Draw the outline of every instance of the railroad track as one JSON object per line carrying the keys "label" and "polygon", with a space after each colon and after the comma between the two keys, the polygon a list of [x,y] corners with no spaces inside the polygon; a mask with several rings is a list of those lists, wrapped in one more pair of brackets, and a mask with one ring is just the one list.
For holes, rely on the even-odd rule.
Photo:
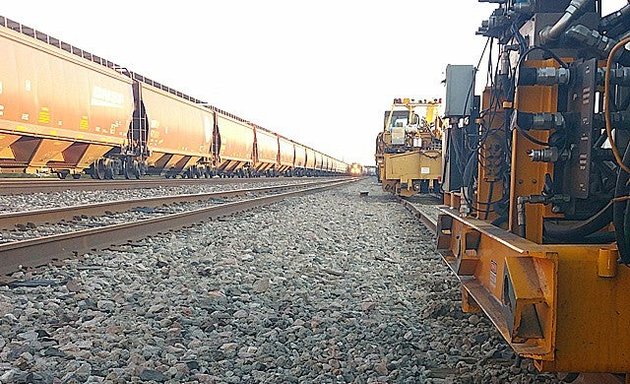
{"label": "railroad track", "polygon": [[[210,206],[126,223],[110,225],[0,244],[0,276],[5,276],[28,267],[38,267],[59,259],[67,258],[88,251],[143,238],[147,236],[178,229],[198,223],[211,220],[267,205],[290,198],[318,192],[353,182],[356,178],[343,180],[330,180],[307,183],[279,185],[263,188],[254,188],[203,194],[159,197],[148,199],[117,201],[74,207],[67,207],[36,211],[5,214],[0,216],[1,227],[10,227],[20,223],[36,221],[40,223],[66,219],[79,215],[92,215],[115,211],[124,211],[136,207],[157,206],[168,204],[206,200],[222,197],[231,197],[251,193],[266,193],[274,191],[289,191]],[[3,282],[10,280],[5,277]]]}
{"label": "railroad track", "polygon": [[[133,189],[143,189],[204,184],[215,185],[254,183],[274,182],[286,180],[301,180],[300,178],[296,178],[278,177],[280,178],[229,178],[169,179],[159,178],[135,180],[61,180],[27,179],[6,179],[0,180],[0,195],[6,195],[32,193],[45,193],[71,190],[92,191],[98,190]],[[346,179],[349,177],[325,177],[320,180],[337,180]]]}
{"label": "railroad track", "polygon": [[437,213],[435,208],[442,203],[441,197],[431,194],[429,195],[419,195],[406,199],[401,197],[397,197],[398,201],[406,208],[428,228],[431,232],[436,233],[437,229]]}
{"label": "railroad track", "polygon": [[[436,210],[437,206],[441,205],[441,200],[437,197],[430,194],[425,196],[414,196],[414,198],[408,199],[398,197],[398,201],[418,219],[427,229],[436,235],[437,229],[437,214]],[[575,384],[630,384],[630,378],[624,379],[623,375],[594,373],[587,373],[583,374],[560,374],[559,377],[563,382]]]}

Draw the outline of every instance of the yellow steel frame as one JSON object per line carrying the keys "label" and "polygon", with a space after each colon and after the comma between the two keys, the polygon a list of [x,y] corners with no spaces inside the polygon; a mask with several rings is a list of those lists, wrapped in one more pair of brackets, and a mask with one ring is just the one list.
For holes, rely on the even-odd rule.
{"label": "yellow steel frame", "polygon": [[463,309],[469,312],[483,311],[519,355],[534,359],[540,370],[566,372],[630,372],[630,294],[630,268],[617,268],[616,251],[609,246],[597,245],[540,245],[478,219],[462,219],[456,209],[441,207],[438,223],[438,248],[451,269],[457,274],[462,283]]}
{"label": "yellow steel frame", "polygon": [[441,176],[441,165],[442,167],[441,154],[439,151],[425,151],[418,149],[414,151],[396,154],[383,154],[383,164],[384,178],[382,179],[384,187],[401,196],[409,197],[417,193],[413,186],[414,180],[438,180]]}
{"label": "yellow steel frame", "polygon": [[[438,249],[449,266],[458,276],[462,284],[463,309],[468,312],[483,311],[515,351],[521,356],[534,359],[539,370],[562,372],[630,372],[630,269],[617,267],[617,252],[614,245],[554,244],[542,244],[543,219],[557,216],[546,205],[528,205],[526,209],[526,237],[517,236],[517,197],[541,194],[545,173],[553,174],[553,163],[532,163],[527,152],[537,146],[513,130],[512,139],[510,194],[510,219],[505,229],[491,224],[492,217],[484,213],[487,207],[478,201],[491,201],[489,183],[497,181],[490,159],[494,156],[492,140],[488,140],[481,150],[477,196],[477,213],[465,218],[459,214],[460,196],[450,193],[445,195],[445,206],[440,208],[437,232]],[[517,87],[517,96],[514,107],[523,112],[557,112],[557,87],[533,87]],[[502,118],[485,116],[485,129],[499,128],[504,122]],[[524,64],[536,67],[557,65],[552,61],[529,61]],[[537,139],[546,141],[549,136],[547,132],[529,132]],[[489,98],[490,90],[486,90],[484,102]],[[503,104],[503,108],[512,108],[510,104]],[[495,197],[501,193],[495,188]]]}

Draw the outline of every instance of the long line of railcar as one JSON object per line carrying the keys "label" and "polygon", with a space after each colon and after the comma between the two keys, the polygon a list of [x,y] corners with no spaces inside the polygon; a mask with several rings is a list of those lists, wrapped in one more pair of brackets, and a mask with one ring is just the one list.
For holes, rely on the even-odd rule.
{"label": "long line of railcar", "polygon": [[97,179],[110,179],[120,174],[128,178],[138,178],[144,174],[162,174],[167,177],[258,176],[309,176],[341,174],[346,172],[347,164],[332,157],[129,70],[121,66],[7,18],[0,17],[0,101],[0,172],[53,172],[64,178],[69,174],[78,179],[84,171]]}

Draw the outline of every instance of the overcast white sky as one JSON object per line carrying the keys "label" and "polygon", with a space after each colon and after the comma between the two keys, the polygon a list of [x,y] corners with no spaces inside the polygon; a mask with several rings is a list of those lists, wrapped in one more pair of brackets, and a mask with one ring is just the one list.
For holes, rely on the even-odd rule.
{"label": "overcast white sky", "polygon": [[[373,0],[262,0],[96,1],[60,0],[52,1],[20,0],[2,2],[3,15],[122,65],[171,87],[175,88],[343,160],[373,164],[375,137],[382,128],[383,111],[389,108],[394,97],[442,97],[444,90],[440,83],[447,64],[476,64],[485,40],[474,34],[482,20],[486,19],[495,5],[478,3],[474,0]],[[605,0],[606,9],[620,8],[627,0]]]}

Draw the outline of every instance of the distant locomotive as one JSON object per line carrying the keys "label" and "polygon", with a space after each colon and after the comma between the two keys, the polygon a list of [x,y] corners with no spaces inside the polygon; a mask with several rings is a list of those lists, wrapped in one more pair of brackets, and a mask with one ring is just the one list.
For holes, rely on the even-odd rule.
{"label": "distant locomotive", "polygon": [[364,175],[364,168],[361,164],[357,163],[353,163],[348,166],[348,174],[349,174],[353,176],[359,176]]}
{"label": "distant locomotive", "polygon": [[256,176],[307,176],[344,174],[348,168],[346,163],[256,125],[246,120],[210,105],[38,31],[0,16],[0,116],[0,172],[55,172],[64,179],[68,174],[78,179],[85,170],[95,179],[110,179],[120,174],[128,178],[138,178],[145,173],[162,174],[167,177]]}

